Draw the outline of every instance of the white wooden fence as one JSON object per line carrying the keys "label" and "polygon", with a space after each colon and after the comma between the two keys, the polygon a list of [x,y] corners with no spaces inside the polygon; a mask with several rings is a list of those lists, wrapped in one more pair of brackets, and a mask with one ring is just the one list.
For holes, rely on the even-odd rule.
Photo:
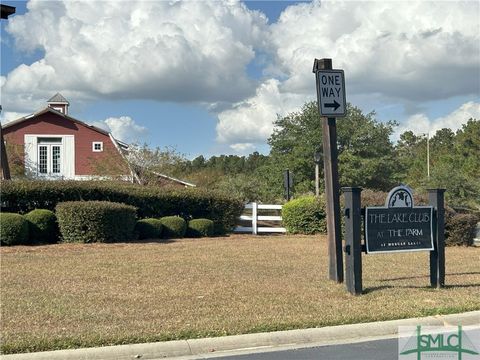
{"label": "white wooden fence", "polygon": [[251,215],[241,215],[239,219],[245,221],[251,221],[252,226],[237,226],[234,231],[238,233],[247,232],[254,234],[263,233],[285,233],[286,229],[283,227],[258,226],[258,221],[269,221],[280,222],[280,225],[282,220],[282,216],[258,215],[259,211],[264,210],[277,210],[281,213],[282,205],[278,205],[258,204],[255,202],[244,205],[246,210],[251,210]]}

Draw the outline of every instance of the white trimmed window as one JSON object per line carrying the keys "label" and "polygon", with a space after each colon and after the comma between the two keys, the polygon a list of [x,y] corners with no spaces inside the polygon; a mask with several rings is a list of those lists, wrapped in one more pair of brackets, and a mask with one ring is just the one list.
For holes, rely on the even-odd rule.
{"label": "white trimmed window", "polygon": [[61,175],[62,151],[62,137],[38,137],[37,140],[38,154],[37,152],[38,166],[38,175],[47,176]]}
{"label": "white trimmed window", "polygon": [[103,142],[92,142],[92,151],[95,152],[102,152],[103,150]]}

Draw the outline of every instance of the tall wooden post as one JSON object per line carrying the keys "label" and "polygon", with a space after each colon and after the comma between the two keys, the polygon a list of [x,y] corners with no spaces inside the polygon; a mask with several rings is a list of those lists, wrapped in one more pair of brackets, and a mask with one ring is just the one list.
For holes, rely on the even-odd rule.
{"label": "tall wooden post", "polygon": [[[1,123],[0,125],[0,143],[1,141],[0,150],[0,161],[1,173],[2,179],[9,180],[11,179],[10,175],[10,171],[6,149],[4,141],[3,132],[1,128]],[[16,8],[12,6],[1,4],[1,19],[8,19],[9,16],[15,13]],[[0,104],[0,114],[2,109]]]}
{"label": "tall wooden post", "polygon": [[345,279],[347,290],[354,295],[360,295],[362,292],[362,262],[361,229],[361,193],[362,189],[357,187],[346,187],[342,188],[345,198],[345,255],[345,261],[346,265],[345,274]]}
{"label": "tall wooden post", "polygon": [[289,169],[288,169],[284,171],[284,181],[285,197],[287,201],[290,201],[290,199],[292,195],[292,191],[293,179],[292,174]]}
{"label": "tall wooden post", "polygon": [[[3,180],[9,180],[11,179],[9,166],[6,148],[3,135],[3,131],[0,124],[0,144],[1,142],[0,149],[0,165],[2,174],[1,175]],[[0,107],[0,113],[1,111],[1,105]]]}
{"label": "tall wooden post", "polygon": [[[339,194],[338,165],[336,121],[335,117],[322,117],[323,143],[324,165],[325,187],[326,197],[327,227],[329,262],[329,278],[338,283],[343,282],[343,261],[341,231],[340,215]],[[315,59],[313,71],[316,75],[317,95],[320,96],[320,85],[318,70],[332,70],[332,59]]]}
{"label": "tall wooden post", "polygon": [[434,207],[433,229],[434,243],[434,250],[430,251],[430,282],[432,287],[441,288],[445,286],[445,238],[444,233],[445,229],[444,210],[444,195],[445,189],[428,189],[429,199],[429,204]]}

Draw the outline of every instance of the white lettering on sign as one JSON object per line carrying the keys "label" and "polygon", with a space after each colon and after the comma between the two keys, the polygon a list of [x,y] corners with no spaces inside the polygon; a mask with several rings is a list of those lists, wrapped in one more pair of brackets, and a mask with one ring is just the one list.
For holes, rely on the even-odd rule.
{"label": "white lettering on sign", "polygon": [[343,70],[320,70],[317,74],[317,92],[319,111],[322,116],[345,116],[346,110],[345,88],[344,79],[344,74]]}

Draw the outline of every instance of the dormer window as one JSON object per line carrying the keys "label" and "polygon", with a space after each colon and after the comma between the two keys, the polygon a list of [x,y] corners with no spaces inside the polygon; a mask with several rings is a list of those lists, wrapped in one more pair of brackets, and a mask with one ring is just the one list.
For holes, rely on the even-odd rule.
{"label": "dormer window", "polygon": [[92,151],[95,152],[102,152],[103,150],[103,142],[92,142]]}

